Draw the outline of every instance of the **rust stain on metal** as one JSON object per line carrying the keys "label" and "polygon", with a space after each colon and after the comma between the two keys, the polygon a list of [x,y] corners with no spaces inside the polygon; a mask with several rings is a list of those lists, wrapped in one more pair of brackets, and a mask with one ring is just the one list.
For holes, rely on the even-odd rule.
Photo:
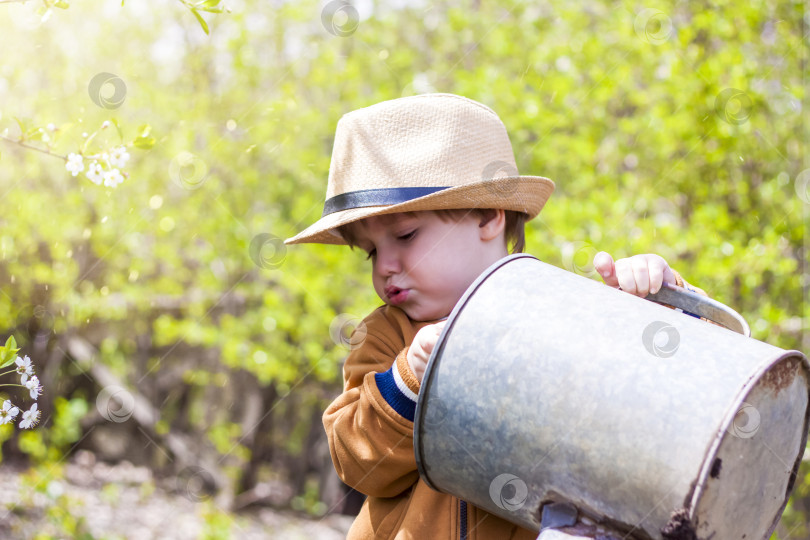
{"label": "rust stain on metal", "polygon": [[668,522],[661,530],[661,534],[665,540],[698,540],[694,526],[690,520],[687,509],[683,508],[672,513]]}
{"label": "rust stain on metal", "polygon": [[722,459],[716,458],[712,465],[710,473],[710,477],[715,479],[719,478],[720,473],[722,466]]}
{"label": "rust stain on metal", "polygon": [[777,393],[783,389],[787,388],[792,383],[795,378],[799,362],[793,359],[781,362],[766,372],[762,379],[762,385],[772,389]]}

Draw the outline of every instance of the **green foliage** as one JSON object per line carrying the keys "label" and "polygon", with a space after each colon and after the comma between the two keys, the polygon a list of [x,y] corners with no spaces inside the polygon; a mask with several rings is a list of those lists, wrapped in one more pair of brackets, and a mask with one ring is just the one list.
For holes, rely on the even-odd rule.
{"label": "green foliage", "polygon": [[151,135],[151,126],[147,124],[138,127],[138,136],[133,140],[133,145],[138,148],[147,150],[152,148],[155,145],[156,141],[155,137]]}
{"label": "green foliage", "polygon": [[206,502],[202,510],[202,515],[204,519],[204,529],[201,536],[201,540],[230,540],[232,537],[231,531],[234,527],[235,522],[232,516],[217,507],[209,502]]}
{"label": "green foliage", "polygon": [[319,517],[324,515],[328,509],[327,505],[320,500],[318,480],[314,477],[309,477],[306,481],[304,493],[293,498],[291,502],[291,507],[295,510],[306,513],[313,516]]}
{"label": "green foliage", "polygon": [[11,439],[14,434],[14,426],[11,424],[4,424],[0,426],[0,462],[2,462],[3,455],[2,454],[2,446],[7,440]]}
{"label": "green foliage", "polygon": [[20,434],[18,443],[20,451],[28,455],[36,461],[41,462],[49,458],[58,460],[59,456],[56,452],[50,453],[46,441],[45,431],[41,430],[34,430],[32,431],[26,431]]}
{"label": "green foliage", "polygon": [[[189,9],[193,14],[206,34],[210,34],[208,25],[199,12],[202,11],[212,13],[221,13],[224,11],[229,11],[222,2],[222,0],[200,0],[195,2],[187,0],[179,0],[179,2]],[[36,14],[44,23],[50,16],[53,8],[66,9],[70,7],[69,0],[41,0],[42,4],[36,8]],[[5,0],[9,2],[17,1],[24,2],[27,0]],[[125,6],[125,0],[121,0],[121,6]]]}
{"label": "green foliage", "polygon": [[51,540],[60,536],[65,535],[70,538],[74,538],[78,540],[94,540],[95,538],[87,529],[86,520],[82,517],[77,517],[66,507],[67,505],[63,503],[50,506],[47,510],[47,518],[54,528],[58,532],[59,536],[45,533],[40,533],[34,538],[37,540]]}
{"label": "green foliage", "polygon": [[[95,359],[151,400],[162,414],[155,431],[189,430],[238,468],[269,447],[280,455],[300,457],[311,445],[319,413],[341,388],[341,363],[349,351],[330,337],[329,327],[341,314],[361,318],[379,304],[362,254],[340,246],[284,246],[280,243],[320,217],[336,121],[346,112],[384,100],[429,91],[460,93],[494,108],[508,128],[520,172],[551,177],[558,187],[543,212],[527,229],[527,251],[548,262],[586,275],[594,253],[604,249],[617,258],[645,252],[659,253],[689,281],[740,312],[752,325],[753,337],[786,349],[810,350],[807,253],[808,193],[799,178],[807,168],[807,23],[801,2],[702,3],[694,0],[658,3],[658,18],[644,19],[641,5],[630,2],[432,2],[394,8],[379,2],[349,36],[339,37],[324,28],[318,2],[245,2],[243,11],[203,18],[201,13],[218,13],[220,2],[183,2],[196,16],[172,18],[129,2],[100,26],[96,9],[77,4],[32,30],[0,8],[4,56],[0,77],[0,125],[38,145],[47,134],[58,153],[89,144],[88,152],[129,141],[144,152],[133,152],[129,179],[113,190],[67,174],[62,162],[3,141],[0,216],[0,330],[17,335],[23,352],[72,360],[60,339],[77,334],[97,347]],[[7,441],[38,460],[57,460],[82,433],[77,420],[96,406],[78,362],[62,361],[49,424]],[[127,95],[115,118],[88,98],[88,82],[105,65],[127,83]],[[810,479],[802,475],[785,518],[794,530],[777,531],[781,540],[805,538]],[[249,391],[260,393],[268,431],[247,442],[242,407]],[[318,514],[317,498],[306,480],[295,505]],[[212,515],[211,538],[217,537],[219,515]],[[109,47],[125,35],[128,47]],[[109,119],[117,129],[95,129]],[[58,131],[38,130],[51,122]]]}
{"label": "green foliage", "polygon": [[48,429],[35,429],[20,433],[18,437],[18,444],[19,450],[37,462],[56,461],[62,458],[64,452],[75,442],[81,438],[82,434],[79,422],[88,413],[88,402],[82,398],[74,398],[69,400],[62,397],[57,397],[54,402],[54,411],[52,422]]}
{"label": "green foliage", "polygon": [[6,341],[5,345],[0,346],[0,369],[4,368],[12,364],[14,364],[17,357],[17,353],[20,349],[16,345],[16,341],[14,336],[9,336]]}
{"label": "green foliage", "polygon": [[54,401],[54,411],[53,422],[48,432],[50,440],[49,445],[54,447],[61,453],[68,449],[70,445],[81,438],[82,432],[80,425],[80,420],[88,414],[88,404],[86,400],[82,398],[74,398],[69,400],[62,397],[57,397]]}

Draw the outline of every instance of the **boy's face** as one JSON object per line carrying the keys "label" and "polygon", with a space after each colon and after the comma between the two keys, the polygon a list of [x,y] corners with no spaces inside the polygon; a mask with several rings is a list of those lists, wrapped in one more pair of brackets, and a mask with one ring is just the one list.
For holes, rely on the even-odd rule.
{"label": "boy's face", "polygon": [[416,212],[415,215],[395,214],[371,217],[352,224],[358,246],[371,255],[373,285],[378,295],[385,303],[399,307],[414,321],[431,321],[447,316],[470,284],[491,264],[506,253],[501,236],[501,245],[497,248],[483,237],[479,216],[471,213],[459,220],[442,221],[434,212]]}

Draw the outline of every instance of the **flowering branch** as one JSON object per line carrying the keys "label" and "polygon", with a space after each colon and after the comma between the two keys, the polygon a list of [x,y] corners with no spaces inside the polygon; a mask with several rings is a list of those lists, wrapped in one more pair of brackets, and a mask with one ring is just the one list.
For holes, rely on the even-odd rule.
{"label": "flowering branch", "polygon": [[[62,156],[58,154],[54,153],[49,150],[40,148],[26,143],[20,140],[16,140],[8,137],[6,135],[0,134],[0,137],[8,142],[21,146],[21,147],[39,152],[49,155],[62,158],[62,159],[67,160],[67,156]],[[6,1],[13,1],[11,0],[0,0],[0,4]],[[12,0],[15,1],[23,1],[21,0]]]}
{"label": "flowering branch", "polygon": [[[16,362],[17,367],[10,371],[0,374],[5,375],[16,371],[20,376],[21,384],[0,384],[0,386],[13,386],[26,388],[29,392],[31,398],[35,400],[42,394],[43,389],[39,382],[38,378],[34,373],[34,369],[30,359],[27,355],[21,358],[16,353],[20,350],[16,346],[16,340],[10,335],[4,346],[0,347],[0,370]],[[36,402],[28,410],[23,412],[19,427],[23,429],[33,428],[38,422],[41,415]],[[13,422],[21,410],[9,400],[5,400],[0,408],[0,425]]]}
{"label": "flowering branch", "polygon": [[[197,20],[206,34],[209,34],[208,24],[199,12],[220,13],[224,11],[230,12],[230,8],[222,3],[222,0],[178,0],[181,4],[190,10]],[[51,13],[52,8],[67,9],[70,5],[69,0],[42,0],[42,5],[37,9],[37,14],[41,16],[43,22],[49,18]],[[30,0],[0,0],[0,4],[17,3],[25,3]],[[122,7],[126,1],[122,0]]]}
{"label": "flowering branch", "polygon": [[[85,159],[91,160],[87,167],[86,177],[97,185],[103,184],[108,187],[115,187],[122,183],[124,179],[129,177],[129,173],[121,171],[131,157],[127,148],[132,147],[143,149],[151,149],[157,141],[151,134],[151,127],[147,124],[139,127],[137,137],[125,145],[120,127],[115,119],[104,121],[98,130],[89,135],[84,133],[85,140],[80,149],[67,155],[62,155],[52,151],[49,144],[51,137],[48,132],[56,132],[60,130],[52,124],[48,124],[47,129],[41,127],[37,128],[26,129],[22,122],[17,118],[21,133],[19,139],[13,139],[7,135],[8,129],[0,134],[0,139],[12,144],[58,158],[64,161],[66,170],[74,177],[85,170]],[[107,129],[111,125],[115,126],[122,143],[117,146],[110,147],[95,154],[87,154],[88,147],[101,130]],[[25,141],[38,141],[45,142],[47,148],[43,148],[30,144]]]}

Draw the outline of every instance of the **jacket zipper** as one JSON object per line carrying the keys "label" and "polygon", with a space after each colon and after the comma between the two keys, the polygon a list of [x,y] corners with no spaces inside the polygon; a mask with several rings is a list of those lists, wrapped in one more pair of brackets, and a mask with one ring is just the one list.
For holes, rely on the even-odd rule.
{"label": "jacket zipper", "polygon": [[460,512],[460,540],[467,540],[467,503],[461,499],[459,506]]}

